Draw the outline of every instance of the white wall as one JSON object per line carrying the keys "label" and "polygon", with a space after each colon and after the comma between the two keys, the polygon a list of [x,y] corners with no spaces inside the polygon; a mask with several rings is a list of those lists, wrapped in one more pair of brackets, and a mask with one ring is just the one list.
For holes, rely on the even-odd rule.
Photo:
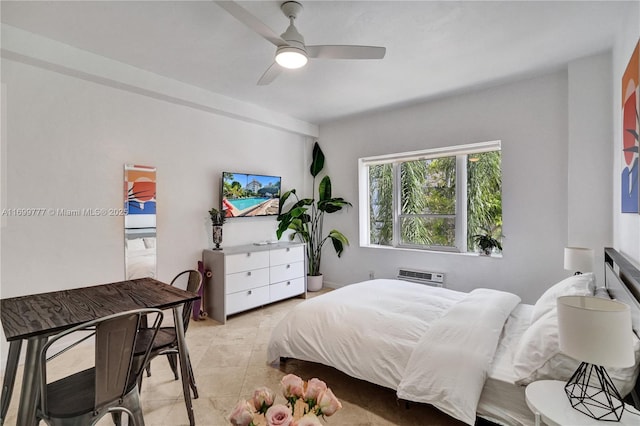
{"label": "white wall", "polygon": [[587,247],[594,250],[594,266],[598,281],[604,283],[603,248],[612,246],[613,221],[611,208],[612,200],[612,179],[610,167],[612,155],[612,117],[609,112],[613,97],[610,83],[612,79],[611,54],[607,53],[573,61],[568,67],[568,198],[568,213],[567,218],[569,246]]}
{"label": "white wall", "polygon": [[[504,244],[503,258],[489,258],[477,256],[367,248],[358,247],[358,220],[357,203],[349,212],[328,217],[326,228],[336,227],[348,236],[352,244],[339,259],[327,251],[323,257],[323,270],[330,285],[338,286],[366,279],[372,270],[377,277],[393,277],[400,266],[445,272],[447,287],[464,291],[486,286],[515,292],[530,304],[550,285],[570,274],[563,270],[563,249],[568,241],[570,216],[568,210],[569,201],[568,166],[573,163],[568,156],[568,121],[571,108],[568,92],[568,72],[560,71],[548,75],[441,100],[322,125],[319,133],[327,158],[327,169],[334,182],[334,193],[355,203],[358,194],[356,163],[359,157],[492,140],[502,140]],[[574,214],[580,220],[580,229],[572,229],[571,238],[576,242],[592,243],[592,237],[583,235],[591,228],[598,228],[599,251],[611,237],[610,214],[605,211],[581,212]],[[597,58],[575,66],[576,70],[591,75],[606,71],[606,59]],[[610,181],[592,183],[599,198],[610,198]],[[608,167],[598,157],[601,148],[586,156],[591,168]],[[591,124],[600,135],[607,120]],[[589,140],[584,147],[610,142]],[[608,81],[592,81],[592,85],[609,85]],[[585,114],[598,114],[587,109],[583,109]]]}
{"label": "white wall", "polygon": [[640,265],[640,214],[620,213],[620,184],[622,165],[622,135],[621,131],[622,121],[621,111],[622,97],[621,80],[631,55],[640,37],[640,3],[635,2],[635,12],[629,13],[626,17],[626,21],[621,23],[613,52],[613,77],[612,81],[613,93],[613,157],[612,161],[613,181],[613,213],[614,247],[624,254],[638,265]]}
{"label": "white wall", "polygon": [[[210,245],[210,230],[207,209],[219,206],[220,176],[223,170],[283,175],[283,186],[297,186],[303,181],[305,172],[303,165],[308,153],[306,138],[122,91],[11,61],[4,60],[1,74],[7,87],[7,207],[84,208],[116,208],[122,206],[123,164],[131,163],[157,166],[158,240],[158,274],[161,279],[168,279],[187,266],[194,266],[202,249]],[[123,217],[55,217],[45,216],[28,218],[9,217],[3,233],[3,262],[2,297],[118,280],[123,278]],[[233,244],[273,238],[276,221],[272,218],[230,219],[225,226],[224,244]]]}

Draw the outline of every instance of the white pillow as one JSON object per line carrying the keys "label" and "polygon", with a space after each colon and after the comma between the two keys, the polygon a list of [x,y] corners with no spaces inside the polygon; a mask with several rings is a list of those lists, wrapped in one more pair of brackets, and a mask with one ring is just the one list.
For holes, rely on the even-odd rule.
{"label": "white pillow", "polygon": [[567,296],[572,295],[581,296],[594,295],[595,289],[595,277],[593,273],[586,273],[584,274],[571,276],[557,283],[545,291],[535,303],[532,315],[531,324],[543,317],[547,313],[556,309],[556,299],[561,296]]}
{"label": "white pillow", "polygon": [[156,238],[154,237],[144,237],[143,240],[145,248],[149,249],[157,247],[156,246]]}
{"label": "white pillow", "polygon": [[[553,309],[531,324],[520,339],[513,357],[513,367],[517,378],[516,384],[525,385],[538,380],[558,380],[567,381],[579,366],[580,362],[562,353],[559,348],[557,309]],[[629,393],[634,385],[638,372],[640,357],[640,341],[633,333],[629,336],[634,340],[635,366],[626,368],[606,368],[616,387],[623,396]]]}
{"label": "white pillow", "polygon": [[522,336],[514,353],[513,365],[517,379],[516,384],[527,384],[531,381],[533,381],[534,373],[540,368],[552,357],[559,353],[557,315],[557,310],[555,309],[548,312],[531,324]]}
{"label": "white pillow", "polygon": [[136,239],[131,239],[127,240],[127,248],[130,250],[144,250],[145,248],[144,242],[143,242],[142,238],[134,238]]}

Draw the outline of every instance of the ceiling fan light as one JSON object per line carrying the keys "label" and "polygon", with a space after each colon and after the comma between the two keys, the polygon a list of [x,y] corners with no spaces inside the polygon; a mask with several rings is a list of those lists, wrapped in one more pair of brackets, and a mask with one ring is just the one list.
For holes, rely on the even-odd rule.
{"label": "ceiling fan light", "polygon": [[295,47],[290,46],[286,46],[278,49],[275,60],[279,65],[285,68],[292,69],[296,69],[305,66],[308,60],[306,53],[302,50]]}

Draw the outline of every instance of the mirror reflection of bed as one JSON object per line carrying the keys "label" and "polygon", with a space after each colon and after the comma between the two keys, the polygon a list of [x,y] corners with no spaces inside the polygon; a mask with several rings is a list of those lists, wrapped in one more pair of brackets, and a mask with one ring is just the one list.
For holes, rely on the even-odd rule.
{"label": "mirror reflection of bed", "polygon": [[606,368],[616,387],[633,404],[639,405],[640,379],[640,271],[615,250],[606,247],[605,258],[607,271],[605,283],[596,283],[593,273],[576,275],[551,284],[533,305],[522,303],[517,295],[485,289],[477,289],[469,293],[391,279],[380,279],[351,284],[309,299],[297,305],[274,327],[267,349],[267,361],[296,375],[296,362],[288,364],[288,360],[300,360],[331,366],[351,376],[396,391],[397,398],[412,403],[427,403],[467,424],[473,425],[479,417],[501,425],[534,426],[534,417],[525,400],[525,386],[537,380],[568,380],[580,363],[559,351],[556,298],[569,295],[600,297],[620,300],[631,306],[633,333],[629,334],[635,357],[635,365],[623,368]]}
{"label": "mirror reflection of bed", "polygon": [[145,229],[125,229],[125,249],[126,279],[133,279],[147,277],[156,278],[156,228],[149,228]]}

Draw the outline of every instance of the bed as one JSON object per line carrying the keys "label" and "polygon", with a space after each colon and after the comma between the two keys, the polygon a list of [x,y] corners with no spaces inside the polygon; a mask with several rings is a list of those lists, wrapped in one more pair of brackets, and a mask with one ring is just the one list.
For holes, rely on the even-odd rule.
{"label": "bed", "polygon": [[148,277],[155,278],[156,272],[156,240],[155,233],[147,235],[143,234],[127,234],[125,240],[125,249],[126,279],[132,279]]}
{"label": "bed", "polygon": [[622,395],[630,394],[636,385],[640,361],[640,341],[637,336],[640,329],[640,272],[614,249],[605,249],[606,285],[596,289],[594,274],[572,276],[551,286],[534,305],[523,304],[516,295],[489,289],[478,289],[465,293],[403,281],[379,279],[353,284],[307,300],[293,308],[274,328],[268,346],[268,362],[291,358],[314,362],[334,367],[350,376],[396,390],[399,399],[430,404],[465,423],[473,425],[478,416],[502,425],[534,425],[534,417],[526,405],[524,394],[526,384],[541,379],[567,380],[579,363],[561,353],[558,347],[556,298],[567,294],[619,298],[632,306],[635,334],[630,336],[634,343],[636,366],[624,369],[607,369]]}

